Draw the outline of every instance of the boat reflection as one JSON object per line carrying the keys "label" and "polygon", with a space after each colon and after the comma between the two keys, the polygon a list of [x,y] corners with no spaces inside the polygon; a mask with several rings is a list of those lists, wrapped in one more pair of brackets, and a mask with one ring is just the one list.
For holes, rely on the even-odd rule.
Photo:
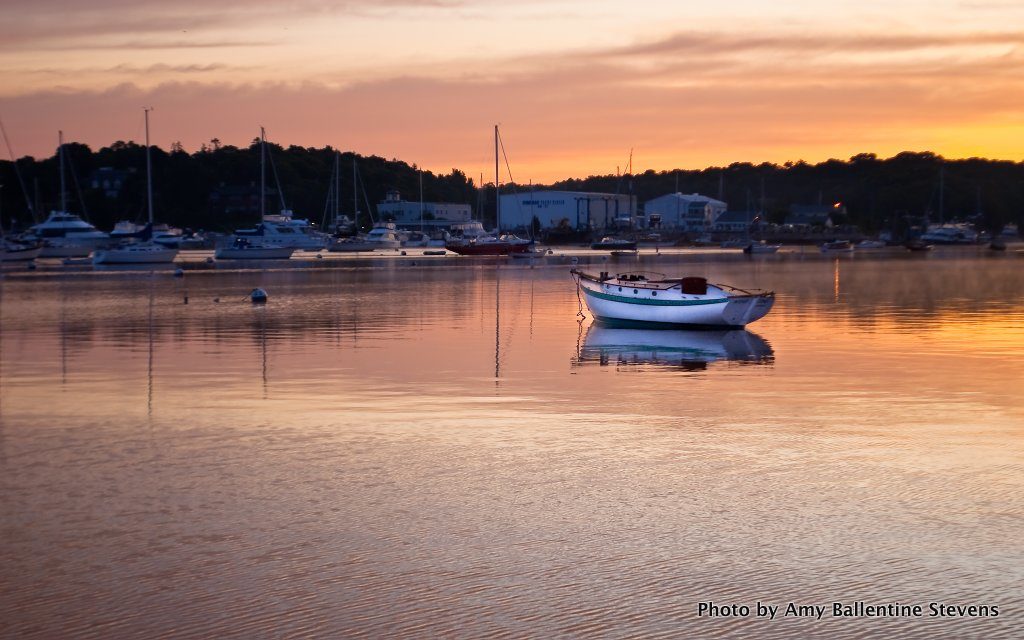
{"label": "boat reflection", "polygon": [[719,361],[734,361],[744,364],[767,364],[775,361],[772,347],[758,335],[744,329],[722,330],[660,330],[617,328],[594,322],[589,328],[574,364],[580,366],[587,364],[597,364],[601,366],[650,364],[688,370],[704,370],[709,363]]}

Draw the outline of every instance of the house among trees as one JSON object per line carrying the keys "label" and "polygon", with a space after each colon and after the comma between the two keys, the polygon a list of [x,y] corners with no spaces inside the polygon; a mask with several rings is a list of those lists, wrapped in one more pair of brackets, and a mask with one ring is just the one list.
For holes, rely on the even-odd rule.
{"label": "house among trees", "polygon": [[100,167],[91,174],[89,181],[91,188],[102,192],[107,199],[115,199],[119,197],[124,187],[130,172],[125,170],[117,169],[110,167]]}
{"label": "house among trees", "polygon": [[672,229],[689,232],[703,232],[711,230],[718,217],[727,211],[727,203],[699,194],[683,194],[678,192],[660,196],[645,202],[644,211],[649,228]]}
{"label": "house among trees", "polygon": [[845,208],[840,202],[833,205],[824,205],[820,204],[808,205],[795,204],[791,206],[789,214],[785,217],[784,224],[797,229],[831,228],[836,225],[834,218],[840,214],[845,215]]}

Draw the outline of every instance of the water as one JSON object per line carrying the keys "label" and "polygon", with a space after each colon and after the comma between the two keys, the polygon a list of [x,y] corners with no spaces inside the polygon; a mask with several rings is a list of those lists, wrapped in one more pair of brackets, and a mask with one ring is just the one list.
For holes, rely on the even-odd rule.
{"label": "water", "polygon": [[[547,265],[389,262],[335,269],[190,272],[184,279],[135,273],[7,274],[0,286],[0,634],[18,637],[698,637],[1018,637],[1021,621],[1024,439],[1024,259],[954,251],[932,255],[827,258],[794,254],[751,259],[673,255],[645,258],[644,267],[709,276],[714,282],[778,290],[777,307],[747,333],[620,333],[577,320],[578,300],[564,258]],[[1000,615],[986,618],[766,619],[698,617],[698,603],[827,605],[857,601],[996,605]],[[255,285],[269,290],[270,304],[253,307],[244,296]]]}

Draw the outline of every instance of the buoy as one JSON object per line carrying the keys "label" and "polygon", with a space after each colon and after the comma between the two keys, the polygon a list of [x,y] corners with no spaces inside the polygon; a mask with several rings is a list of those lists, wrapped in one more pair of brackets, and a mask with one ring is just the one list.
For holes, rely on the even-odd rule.
{"label": "buoy", "polygon": [[573,264],[577,264],[579,260],[578,261],[578,257],[572,257],[571,262]]}
{"label": "buoy", "polygon": [[213,300],[214,303],[218,303],[220,302],[220,298],[219,297],[215,297]]}
{"label": "buoy", "polygon": [[183,277],[184,275],[184,270],[180,267],[174,270],[174,277],[179,278]]}
{"label": "buoy", "polygon": [[250,299],[253,304],[258,304],[267,303],[268,295],[266,291],[260,288],[257,288],[252,290],[250,294]]}
{"label": "buoy", "polygon": [[183,298],[183,304],[188,304],[188,296],[186,293]]}
{"label": "buoy", "polygon": [[323,259],[323,258],[322,254],[318,253],[317,255],[316,253],[316,258],[319,259]]}
{"label": "buoy", "polygon": [[26,266],[28,270],[34,270],[36,269],[36,265],[34,261],[29,261]]}
{"label": "buoy", "polygon": [[207,257],[205,261],[208,264],[212,264],[214,263],[214,259],[211,255],[211,257]]}
{"label": "buoy", "polygon": [[400,254],[401,256],[405,256],[407,255],[406,251],[401,251]]}

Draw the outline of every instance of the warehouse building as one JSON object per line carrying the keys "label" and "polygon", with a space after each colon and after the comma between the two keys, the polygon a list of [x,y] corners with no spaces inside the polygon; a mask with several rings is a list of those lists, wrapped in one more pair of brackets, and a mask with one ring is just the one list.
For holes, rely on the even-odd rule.
{"label": "warehouse building", "polygon": [[629,228],[636,223],[636,199],[634,195],[563,191],[537,191],[514,194],[502,194],[500,198],[502,229],[527,229],[535,216],[542,228],[556,228],[565,220],[573,229],[592,229]]}
{"label": "warehouse building", "polygon": [[422,226],[426,228],[447,228],[454,224],[460,224],[471,220],[471,205],[458,203],[414,202],[402,200],[399,191],[392,190],[387,193],[385,201],[378,204],[377,208],[379,220],[394,221],[399,228],[417,227]]}

